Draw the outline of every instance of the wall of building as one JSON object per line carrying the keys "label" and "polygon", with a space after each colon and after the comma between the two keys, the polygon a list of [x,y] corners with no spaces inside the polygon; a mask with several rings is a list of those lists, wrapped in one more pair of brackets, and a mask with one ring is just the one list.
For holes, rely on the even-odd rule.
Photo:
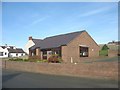
{"label": "wall of building", "polygon": [[52,53],[52,51],[47,51],[47,61],[49,59]]}
{"label": "wall of building", "polygon": [[83,33],[70,42],[67,46],[68,47],[63,47],[62,51],[64,55],[66,53],[67,53],[64,57],[63,55],[64,58],[63,59],[67,58],[68,62],[72,60],[71,59],[75,62],[77,62],[81,59],[83,58],[80,58],[80,54],[79,47],[80,45],[84,45],[88,47],[89,47],[89,57],[98,57],[99,55],[99,47],[89,35],[87,32],[83,32]]}
{"label": "wall of building", "polygon": [[[7,48],[3,49],[4,48],[0,47],[0,52],[3,52],[3,56],[0,56],[0,58],[3,58],[8,57],[8,52]],[[5,55],[5,53],[6,53],[6,54]]]}
{"label": "wall of building", "polygon": [[29,48],[35,45],[35,43],[31,40],[29,40],[25,46],[24,50],[28,55],[29,53]]}
{"label": "wall of building", "polygon": [[108,55],[109,57],[113,57],[118,56],[119,52],[118,54],[118,50],[108,50]]}
{"label": "wall of building", "polygon": [[61,46],[61,52],[62,60],[65,62],[71,62],[69,61],[68,60],[68,52],[67,48],[68,50],[67,46]]}
{"label": "wall of building", "polygon": [[41,52],[40,48],[36,48],[36,55],[40,60],[41,58]]}
{"label": "wall of building", "polygon": [[[21,54],[23,54],[24,57],[25,55],[25,53],[15,53],[10,53],[10,57],[19,57],[23,55]],[[19,55],[16,55],[17,54]]]}

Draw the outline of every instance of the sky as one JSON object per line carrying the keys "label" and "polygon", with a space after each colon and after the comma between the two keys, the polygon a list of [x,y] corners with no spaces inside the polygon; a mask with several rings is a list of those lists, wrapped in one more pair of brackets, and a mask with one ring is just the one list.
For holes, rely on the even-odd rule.
{"label": "sky", "polygon": [[84,30],[86,30],[98,44],[104,44],[114,40],[117,41],[118,39],[118,3],[116,2],[44,2],[3,2],[2,5],[2,42],[0,42],[0,45],[6,45],[4,44],[12,45],[18,47],[24,48],[25,45],[28,41],[28,37],[31,36],[34,38],[40,39],[44,39],[46,37],[62,34],[79,31]]}

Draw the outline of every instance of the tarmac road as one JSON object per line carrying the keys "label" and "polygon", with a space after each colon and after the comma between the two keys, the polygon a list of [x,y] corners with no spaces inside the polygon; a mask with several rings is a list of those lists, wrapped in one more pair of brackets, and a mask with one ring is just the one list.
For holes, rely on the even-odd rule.
{"label": "tarmac road", "polygon": [[61,76],[51,75],[35,73],[23,72],[19,71],[7,70],[4,69],[2,72],[2,87],[5,88],[118,88],[118,82],[114,80],[94,79],[78,77]]}

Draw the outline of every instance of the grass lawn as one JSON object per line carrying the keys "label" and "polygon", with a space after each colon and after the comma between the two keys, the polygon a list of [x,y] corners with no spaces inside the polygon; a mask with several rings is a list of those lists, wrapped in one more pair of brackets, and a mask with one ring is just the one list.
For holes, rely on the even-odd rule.
{"label": "grass lawn", "polygon": [[107,57],[109,58],[97,59],[93,61],[88,61],[84,62],[86,63],[99,62],[120,62],[120,58],[119,60],[120,56],[115,56],[117,57],[110,57],[112,58]]}
{"label": "grass lawn", "polygon": [[120,58],[120,56],[118,57],[117,56],[115,57],[104,59],[102,59],[95,62],[120,62],[120,60],[118,58]]}

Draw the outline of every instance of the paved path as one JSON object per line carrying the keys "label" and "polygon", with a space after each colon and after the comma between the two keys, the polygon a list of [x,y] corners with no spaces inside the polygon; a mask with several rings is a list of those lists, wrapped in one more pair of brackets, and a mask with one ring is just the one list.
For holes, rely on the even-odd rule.
{"label": "paved path", "polygon": [[50,75],[40,74],[34,73],[22,72],[10,70],[3,70],[2,79],[3,77],[3,88],[117,88],[118,86],[117,81],[111,80],[99,80],[95,79],[81,78],[76,77],[60,76]]}

